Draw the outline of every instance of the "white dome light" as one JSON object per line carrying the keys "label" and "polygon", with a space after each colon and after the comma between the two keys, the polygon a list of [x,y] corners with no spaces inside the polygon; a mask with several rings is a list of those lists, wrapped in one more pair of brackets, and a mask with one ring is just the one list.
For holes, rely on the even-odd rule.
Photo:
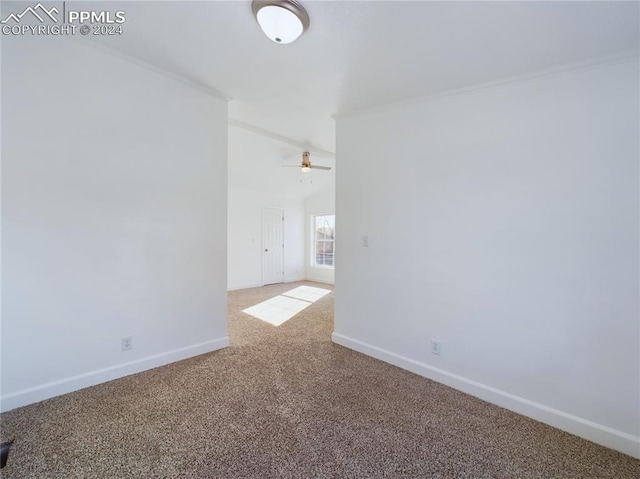
{"label": "white dome light", "polygon": [[252,4],[252,9],[261,28],[267,37],[276,43],[287,44],[296,40],[309,26],[309,18],[306,12],[302,6],[293,0],[254,0]]}

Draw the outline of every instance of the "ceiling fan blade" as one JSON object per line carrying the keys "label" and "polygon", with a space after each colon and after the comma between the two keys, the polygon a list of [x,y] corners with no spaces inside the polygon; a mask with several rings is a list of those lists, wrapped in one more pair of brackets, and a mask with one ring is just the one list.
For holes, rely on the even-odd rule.
{"label": "ceiling fan blade", "polygon": [[283,167],[292,167],[299,168],[302,166],[298,165],[280,165]]}
{"label": "ceiling fan blade", "polygon": [[326,170],[330,170],[333,168],[331,167],[321,166],[315,165],[311,165],[311,168],[314,169]]}

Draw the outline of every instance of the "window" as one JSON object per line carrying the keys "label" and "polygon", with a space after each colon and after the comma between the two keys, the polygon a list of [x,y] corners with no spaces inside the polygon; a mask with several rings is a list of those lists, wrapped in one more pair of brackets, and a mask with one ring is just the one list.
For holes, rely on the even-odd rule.
{"label": "window", "polygon": [[335,215],[317,215],[312,218],[313,233],[312,266],[334,268],[335,234]]}

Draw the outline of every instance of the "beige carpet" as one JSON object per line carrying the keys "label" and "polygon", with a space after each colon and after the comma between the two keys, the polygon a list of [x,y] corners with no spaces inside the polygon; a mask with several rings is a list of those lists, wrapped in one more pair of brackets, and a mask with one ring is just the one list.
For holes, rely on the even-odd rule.
{"label": "beige carpet", "polygon": [[329,294],[278,328],[239,312],[246,308],[298,285],[286,284],[229,293],[229,331],[232,347],[11,411],[1,416],[1,439],[16,438],[6,468],[1,470],[2,478],[399,478],[640,478],[640,462],[415,375],[331,343],[333,294]]}

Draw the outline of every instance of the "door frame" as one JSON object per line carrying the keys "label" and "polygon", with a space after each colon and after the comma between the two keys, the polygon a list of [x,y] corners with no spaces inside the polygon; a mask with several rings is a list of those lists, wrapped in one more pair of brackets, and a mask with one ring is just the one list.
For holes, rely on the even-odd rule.
{"label": "door frame", "polygon": [[[285,242],[286,238],[285,235],[285,212],[284,208],[278,207],[263,206],[262,210],[261,225],[261,274],[263,286],[267,284],[279,284],[285,282]],[[282,271],[281,280],[278,282],[271,282],[267,283],[265,279],[265,210],[278,210],[282,219],[281,223],[282,233],[282,244],[281,267]]]}

